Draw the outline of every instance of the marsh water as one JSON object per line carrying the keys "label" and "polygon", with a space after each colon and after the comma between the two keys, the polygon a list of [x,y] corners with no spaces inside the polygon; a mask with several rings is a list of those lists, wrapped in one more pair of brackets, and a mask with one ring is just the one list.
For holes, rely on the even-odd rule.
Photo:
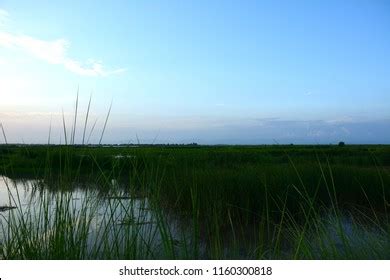
{"label": "marsh water", "polygon": [[[141,248],[143,242],[148,252],[138,253],[140,258],[164,258],[168,257],[163,253],[167,242],[175,246],[174,250],[181,251],[180,246],[190,246],[188,224],[168,211],[159,211],[152,207],[147,197],[137,194],[131,194],[126,191],[125,185],[115,180],[111,180],[111,187],[116,191],[103,191],[94,184],[89,182],[74,183],[71,189],[64,190],[49,188],[42,180],[22,179],[11,179],[7,177],[0,176],[0,246],[8,234],[8,221],[12,220],[16,223],[24,222],[36,224],[35,229],[41,232],[32,232],[38,234],[44,239],[50,238],[51,231],[59,213],[65,209],[72,217],[65,221],[77,224],[83,219],[88,221],[87,251],[95,251],[95,257],[99,257],[96,252],[104,241],[105,250],[115,250],[118,257],[125,254],[127,242],[137,242]],[[43,226],[50,229],[42,231],[38,228]],[[168,228],[162,229],[162,224]]]}
{"label": "marsh water", "polygon": [[[112,179],[111,184],[115,192],[103,192],[92,183],[85,182],[74,184],[71,189],[64,190],[49,188],[42,180],[22,179],[11,179],[7,177],[0,176],[0,244],[4,243],[9,233],[8,228],[10,219],[14,223],[27,222],[33,225],[46,224],[46,227],[36,226],[32,234],[46,240],[50,239],[58,214],[65,205],[71,217],[64,221],[80,225],[81,220],[88,220],[87,226],[86,251],[95,252],[94,257],[99,258],[99,252],[103,242],[106,250],[116,250],[117,257],[126,255],[125,251],[129,249],[129,243],[138,242],[136,258],[190,258],[194,256],[187,251],[197,248],[196,258],[210,258],[209,248],[210,244],[200,236],[197,240],[193,240],[193,233],[191,217],[183,217],[165,208],[159,208],[151,204],[148,197],[127,193],[125,184]],[[313,250],[318,252],[318,257],[324,248],[316,245],[316,238],[320,239],[322,246],[327,246],[326,242],[343,251],[343,238],[347,237],[349,241],[349,246],[355,246],[357,251],[372,246],[371,240],[376,240],[375,246],[389,246],[389,237],[374,228],[367,227],[355,228],[353,221],[354,217],[346,215],[342,219],[342,237],[336,227],[337,221],[330,216],[326,218],[326,232],[320,233],[327,238],[312,235]],[[221,249],[224,257],[245,258],[252,258],[255,244],[251,241],[258,236],[255,225],[247,227],[241,238],[236,239],[237,233],[228,229],[222,233],[224,242]],[[292,253],[287,240],[282,253],[288,258]],[[231,256],[232,248],[234,242],[235,254]]]}

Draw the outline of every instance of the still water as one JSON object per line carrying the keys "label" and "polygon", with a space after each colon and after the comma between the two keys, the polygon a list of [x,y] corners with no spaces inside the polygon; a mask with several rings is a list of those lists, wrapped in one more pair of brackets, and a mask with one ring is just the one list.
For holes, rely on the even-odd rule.
{"label": "still water", "polygon": [[[59,220],[60,212],[66,212],[69,218],[62,218],[62,222],[81,226],[79,231],[82,232],[85,225],[89,228],[86,231],[88,235],[86,242],[89,254],[99,258],[99,250],[114,250],[118,256],[123,255],[130,242],[141,243],[136,246],[148,248],[148,252],[138,252],[140,258],[165,258],[162,252],[166,251],[163,247],[169,243],[178,248],[183,241],[179,242],[179,238],[184,239],[186,232],[183,222],[179,224],[179,220],[166,212],[153,210],[147,197],[131,195],[114,179],[111,183],[116,192],[103,192],[90,183],[74,184],[71,190],[49,190],[41,180],[15,180],[2,176],[0,180],[0,245],[8,235],[7,227],[9,219],[19,224],[22,216],[28,222],[33,230],[33,234],[38,234],[44,239],[49,240],[51,231],[55,229],[54,224]],[[161,229],[161,224],[167,225],[166,229]]]}
{"label": "still water", "polygon": [[[152,204],[147,197],[126,191],[126,186],[114,180],[111,181],[111,192],[104,192],[96,186],[85,182],[74,184],[71,189],[63,190],[48,188],[41,180],[17,180],[6,177],[0,175],[0,247],[9,236],[9,221],[13,223],[15,229],[23,228],[20,223],[28,224],[35,241],[46,245],[58,229],[58,222],[73,226],[71,235],[74,240],[82,239],[86,249],[85,258],[107,258],[107,252],[114,252],[109,258],[163,259],[168,258],[212,258],[210,247],[216,245],[208,243],[201,235],[194,239],[191,217],[183,217],[167,209]],[[315,232],[306,241],[305,245],[310,247],[314,258],[320,258],[325,255],[332,258],[331,250],[338,250],[336,256],[349,257],[341,253],[347,249],[358,253],[374,249],[383,250],[390,249],[390,238],[387,233],[360,223],[357,228],[352,215],[346,215],[341,219],[341,228],[336,226],[340,224],[333,216],[325,216],[322,225],[321,232]],[[236,233],[228,230],[222,233],[223,242],[221,249],[223,258],[256,258],[255,252],[258,244],[252,243],[253,238],[258,236],[255,224],[245,229],[244,233],[239,240]],[[294,250],[289,242],[288,228],[283,238],[287,236],[282,252],[278,257],[291,258]],[[270,255],[262,257],[274,258]],[[69,227],[59,227],[63,230]],[[347,246],[344,239],[348,241]]]}

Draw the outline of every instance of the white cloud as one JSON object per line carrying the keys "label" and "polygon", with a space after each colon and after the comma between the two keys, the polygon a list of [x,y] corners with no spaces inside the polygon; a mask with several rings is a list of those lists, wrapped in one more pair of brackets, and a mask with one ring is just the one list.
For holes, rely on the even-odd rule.
{"label": "white cloud", "polygon": [[87,63],[88,67],[81,65],[78,61],[70,59],[66,59],[66,61],[64,61],[64,65],[66,69],[80,75],[87,76],[105,76],[122,73],[126,71],[126,69],[124,68],[109,71],[105,70],[101,62],[97,62],[92,60]]}
{"label": "white cloud", "polygon": [[[63,65],[68,70],[79,75],[86,76],[107,76],[124,72],[127,69],[106,70],[102,63],[94,60],[90,60],[85,63],[83,63],[69,57],[68,56],[67,52],[70,46],[70,42],[65,39],[49,40],[44,40],[25,35],[14,34],[6,31],[0,31],[0,47],[19,50],[29,54],[48,63],[58,65]],[[0,26],[8,16],[8,13],[4,10],[0,9]]]}
{"label": "white cloud", "polygon": [[0,8],[0,28],[3,24],[4,26],[5,24],[8,19],[8,18],[9,15],[7,11]]}

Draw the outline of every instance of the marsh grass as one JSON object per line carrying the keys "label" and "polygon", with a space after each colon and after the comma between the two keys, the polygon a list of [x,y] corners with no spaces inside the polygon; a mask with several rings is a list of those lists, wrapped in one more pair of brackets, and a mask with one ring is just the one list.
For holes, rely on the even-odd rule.
{"label": "marsh grass", "polygon": [[[195,259],[203,258],[222,259],[230,258],[301,259],[344,259],[389,258],[389,228],[387,214],[371,201],[369,189],[363,183],[359,184],[363,197],[367,200],[364,206],[340,201],[331,166],[318,166],[320,176],[314,186],[306,187],[298,167],[293,167],[291,173],[296,172],[297,184],[287,184],[284,188],[276,189],[272,179],[265,176],[255,176],[253,171],[238,170],[231,172],[220,170],[211,174],[207,171],[198,172],[188,167],[192,176],[182,170],[175,169],[176,180],[167,181],[171,174],[168,167],[163,167],[161,162],[151,163],[148,159],[130,158],[133,168],[121,188],[117,182],[123,181],[123,166],[114,161],[108,170],[98,159],[92,156],[95,167],[93,188],[85,186],[82,199],[77,199],[74,184],[84,185],[81,164],[69,172],[61,165],[62,172],[47,170],[45,183],[35,185],[28,207],[22,205],[19,196],[10,197],[10,204],[18,206],[15,210],[2,213],[2,228],[6,237],[2,244],[3,258],[10,259]],[[276,172],[276,178],[280,178],[282,173]],[[187,177],[185,185],[181,176]],[[287,176],[294,176],[285,170]],[[87,176],[88,183],[93,177]]]}
{"label": "marsh grass", "polygon": [[[90,97],[84,120],[81,145],[76,145],[76,130],[79,108],[79,100],[77,92],[73,122],[69,133],[64,114],[62,118],[64,145],[50,145],[51,130],[50,126],[47,146],[35,147],[0,146],[2,175],[13,179],[27,173],[37,180],[30,188],[28,204],[24,205],[18,191],[12,193],[11,188],[18,190],[20,186],[12,186],[12,180],[6,180],[9,191],[9,204],[18,207],[14,210],[0,213],[3,238],[1,242],[2,258],[9,259],[389,259],[390,245],[389,207],[390,183],[390,152],[388,147],[345,147],[341,148],[312,146],[298,147],[188,147],[150,146],[114,148],[91,147],[87,145],[96,125],[96,120],[89,129]],[[98,143],[102,142],[111,111],[111,102]]]}

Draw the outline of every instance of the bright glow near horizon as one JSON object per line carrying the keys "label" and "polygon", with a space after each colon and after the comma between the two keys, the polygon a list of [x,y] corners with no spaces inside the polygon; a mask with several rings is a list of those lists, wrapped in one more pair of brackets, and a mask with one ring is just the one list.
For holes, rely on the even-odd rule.
{"label": "bright glow near horizon", "polygon": [[77,88],[80,88],[78,142],[81,136],[82,124],[89,98],[92,92],[92,101],[89,130],[97,119],[96,128],[91,138],[93,143],[98,140],[110,102],[113,100],[113,108],[104,139],[106,143],[135,143],[137,137],[143,142],[181,143],[194,142],[211,144],[313,143],[326,143],[344,141],[351,143],[390,143],[390,6],[387,1],[279,1],[108,1],[97,4],[91,0],[75,4],[68,1],[15,1],[0,1],[0,121],[4,126],[9,142],[46,143],[51,122],[53,143],[63,141],[62,128],[62,108],[70,130]]}

